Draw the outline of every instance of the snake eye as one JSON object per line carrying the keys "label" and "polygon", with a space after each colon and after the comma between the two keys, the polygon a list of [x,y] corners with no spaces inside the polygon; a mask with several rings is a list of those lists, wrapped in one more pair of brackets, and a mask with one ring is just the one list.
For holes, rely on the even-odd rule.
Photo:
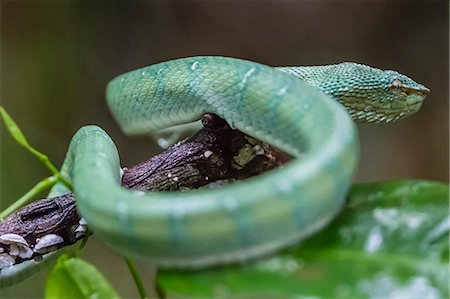
{"label": "snake eye", "polygon": [[398,79],[394,79],[391,84],[390,88],[388,89],[393,90],[398,90],[409,95],[410,91],[407,87],[403,85],[402,81],[401,81]]}
{"label": "snake eye", "polygon": [[394,79],[396,80],[393,80],[391,87],[395,88],[399,88],[403,87],[403,86],[402,82],[398,79]]}

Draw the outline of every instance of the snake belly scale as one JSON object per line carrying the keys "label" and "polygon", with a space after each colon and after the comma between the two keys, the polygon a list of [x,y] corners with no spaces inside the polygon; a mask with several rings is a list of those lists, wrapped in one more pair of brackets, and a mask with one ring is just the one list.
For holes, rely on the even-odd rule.
{"label": "snake belly scale", "polygon": [[321,229],[340,211],[358,164],[359,148],[355,127],[350,115],[355,119],[372,122],[388,122],[406,117],[419,109],[429,89],[394,71],[384,71],[353,63],[346,63],[329,66],[275,68],[253,62],[233,58],[217,57],[194,57],[168,61],[122,74],[111,81],[107,88],[107,103],[117,121],[126,134],[141,134],[197,120],[205,113],[214,113],[225,119],[232,127],[281,149],[295,157],[287,165],[258,176],[218,189],[206,189],[183,192],[140,193],[120,187],[120,165],[118,153],[112,139],[98,126],[84,126],[73,137],[62,170],[63,175],[72,181],[80,214],[86,218],[90,229],[111,247],[125,255],[142,258],[162,267],[177,268],[197,268],[247,260],[270,253],[296,243]]}

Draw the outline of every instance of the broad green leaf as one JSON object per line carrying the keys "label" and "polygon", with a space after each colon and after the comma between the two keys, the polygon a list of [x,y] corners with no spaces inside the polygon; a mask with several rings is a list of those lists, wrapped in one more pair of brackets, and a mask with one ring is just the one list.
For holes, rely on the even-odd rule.
{"label": "broad green leaf", "polygon": [[78,258],[72,258],[65,256],[61,256],[49,275],[45,291],[45,298],[50,299],[98,298],[97,299],[103,298],[108,299],[120,298],[116,292],[99,271],[92,265]]}
{"label": "broad green leaf", "polygon": [[223,298],[385,298],[401,299],[449,298],[449,270],[448,266],[450,221],[448,213],[449,186],[441,183],[422,181],[399,181],[384,183],[358,184],[353,187],[346,206],[338,217],[324,230],[295,248],[290,249],[272,257],[241,266],[232,266],[194,272],[160,271],[157,280],[160,290],[170,298],[202,298],[206,297]]}

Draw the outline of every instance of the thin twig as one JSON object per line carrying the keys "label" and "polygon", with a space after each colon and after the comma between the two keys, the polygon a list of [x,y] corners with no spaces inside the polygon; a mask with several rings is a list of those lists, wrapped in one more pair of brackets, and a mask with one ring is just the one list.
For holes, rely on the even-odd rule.
{"label": "thin twig", "polygon": [[148,296],[141,279],[138,271],[134,263],[130,258],[124,257],[124,259],[126,263],[133,278],[139,293],[141,299],[148,299]]}

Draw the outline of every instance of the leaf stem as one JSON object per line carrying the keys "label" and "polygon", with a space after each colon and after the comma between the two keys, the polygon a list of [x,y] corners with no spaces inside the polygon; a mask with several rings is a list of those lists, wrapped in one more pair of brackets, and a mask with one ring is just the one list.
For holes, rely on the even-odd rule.
{"label": "leaf stem", "polygon": [[44,154],[38,151],[30,146],[29,148],[28,146],[28,150],[40,160],[50,171],[53,175],[53,176],[57,177],[58,181],[65,185],[69,190],[73,192],[72,184],[65,179],[60,173],[58,169],[52,164],[47,155]]}
{"label": "leaf stem", "polygon": [[90,234],[89,229],[88,231],[87,229],[86,234],[82,240],[81,243],[75,251],[73,255],[74,256],[78,256],[84,248],[87,243],[87,242],[89,238]]}
{"label": "leaf stem", "polygon": [[134,261],[128,258],[124,257],[125,261],[134,280],[139,293],[141,299],[147,299],[149,298],[145,289],[142,282],[141,278],[137,269],[134,263]]}

